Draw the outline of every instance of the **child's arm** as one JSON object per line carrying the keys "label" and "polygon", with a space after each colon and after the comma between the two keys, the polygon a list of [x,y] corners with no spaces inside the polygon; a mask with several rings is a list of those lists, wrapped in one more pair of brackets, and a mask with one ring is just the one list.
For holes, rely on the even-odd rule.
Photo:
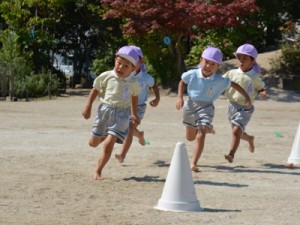
{"label": "child's arm", "polygon": [[245,97],[245,105],[247,108],[251,106],[251,101],[249,96],[242,87],[238,84],[234,82],[231,82],[231,87],[235,89]]}
{"label": "child's arm", "polygon": [[91,113],[92,105],[97,96],[98,96],[99,92],[99,91],[94,88],[90,91],[90,93],[87,100],[86,104],[82,112],[82,115],[85,119],[89,119],[91,115]]}
{"label": "child's arm", "polygon": [[151,88],[154,95],[155,95],[155,99],[149,102],[151,103],[149,103],[152,107],[156,107],[159,103],[160,99],[160,95],[159,90],[157,84],[154,84]]}
{"label": "child's arm", "polygon": [[137,94],[136,96],[132,96],[131,112],[132,122],[137,125],[141,124],[140,123],[140,119],[137,114],[138,98]]}
{"label": "child's arm", "polygon": [[183,97],[183,93],[185,89],[186,84],[185,84],[183,80],[182,79],[179,83],[178,88],[178,94],[177,98],[176,107],[177,110],[181,109],[184,103]]}

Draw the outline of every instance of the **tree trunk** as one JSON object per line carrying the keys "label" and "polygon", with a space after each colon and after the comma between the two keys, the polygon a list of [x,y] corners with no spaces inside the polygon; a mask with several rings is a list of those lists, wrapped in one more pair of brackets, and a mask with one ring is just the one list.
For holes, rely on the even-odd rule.
{"label": "tree trunk", "polygon": [[169,45],[169,49],[172,55],[175,59],[176,66],[177,70],[180,75],[184,72],[184,63],[182,58],[181,47],[181,40],[183,35],[180,35],[177,39],[175,44],[172,45],[172,44]]}
{"label": "tree trunk", "polygon": [[9,83],[10,97],[10,101],[13,101],[14,99],[14,87],[15,77],[10,71],[11,75],[9,77]]}
{"label": "tree trunk", "polygon": [[6,98],[7,94],[7,78],[6,74],[3,73],[1,77],[1,96],[4,98]]}

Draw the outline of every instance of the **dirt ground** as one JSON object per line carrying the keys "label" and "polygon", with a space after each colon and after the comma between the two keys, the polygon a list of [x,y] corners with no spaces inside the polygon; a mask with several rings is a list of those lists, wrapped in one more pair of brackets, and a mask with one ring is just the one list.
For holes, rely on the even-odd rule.
{"label": "dirt ground", "polygon": [[[248,133],[255,135],[255,154],[250,153],[246,144],[242,141],[234,162],[230,165],[224,158],[224,154],[228,152],[231,138],[230,127],[226,119],[227,109],[227,101],[223,96],[215,102],[216,112],[214,123],[216,134],[207,136],[204,151],[199,163],[201,173],[192,173],[197,198],[204,212],[175,212],[161,211],[154,208],[161,197],[175,148],[177,142],[185,142],[189,159],[194,143],[185,141],[185,131],[181,122],[182,112],[175,109],[176,96],[165,91],[161,92],[161,102],[157,108],[148,107],[145,117],[140,127],[145,133],[145,138],[151,144],[141,147],[135,139],[124,164],[119,164],[113,156],[103,171],[103,180],[99,182],[92,179],[92,173],[102,146],[95,150],[86,145],[98,102],[95,102],[91,119],[87,121],[81,117],[81,111],[85,103],[89,90],[68,90],[67,94],[54,99],[23,102],[0,101],[0,117],[1,121],[0,134],[0,186],[0,225],[32,225],[83,224],[87,225],[108,224],[120,225],[161,224],[189,224],[228,225],[236,224],[253,225],[298,225],[300,220],[300,168],[290,169],[285,168],[296,134],[300,120],[300,93],[278,89],[268,85],[268,98],[264,100],[257,100],[255,104],[256,110],[247,128]],[[280,51],[259,54],[258,60],[264,73],[270,69],[270,59],[276,58]],[[229,60],[222,66],[226,70],[235,66],[235,60]],[[120,145],[116,145],[113,154],[120,152]]]}
{"label": "dirt ground", "polygon": [[[145,117],[140,127],[145,133],[145,137],[151,144],[141,147],[135,139],[124,164],[120,164],[112,157],[103,171],[103,181],[93,181],[92,174],[102,146],[94,150],[86,144],[95,114],[97,103],[94,104],[92,119],[84,120],[80,115],[89,91],[81,92],[71,90],[65,95],[55,99],[24,102],[0,101],[0,153],[0,225],[39,225],[76,224],[94,225],[99,224],[129,225],[154,224],[188,224],[227,225],[237,224],[252,225],[298,225],[300,220],[300,168],[286,169],[285,165],[290,154],[300,120],[300,94],[273,88],[268,90],[269,97],[265,100],[257,100],[255,104],[256,110],[247,128],[248,133],[255,135],[255,154],[250,153],[245,142],[241,143],[234,162],[230,165],[224,158],[224,154],[228,152],[231,138],[230,126],[226,119],[227,109],[227,101],[223,96],[215,102],[216,112],[214,123],[216,134],[207,136],[204,151],[199,163],[201,172],[192,174],[197,197],[204,212],[170,212],[154,209],[162,193],[174,150],[177,142],[185,142],[190,159],[193,143],[185,141],[185,131],[181,121],[182,112],[175,109],[176,98],[174,94],[166,95],[162,94],[161,101],[157,108],[148,107]],[[113,154],[120,152],[120,145],[116,145]]]}

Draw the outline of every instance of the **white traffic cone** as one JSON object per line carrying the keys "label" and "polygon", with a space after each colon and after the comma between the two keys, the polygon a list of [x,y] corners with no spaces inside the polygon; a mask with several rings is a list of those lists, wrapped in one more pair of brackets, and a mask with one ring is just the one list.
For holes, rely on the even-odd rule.
{"label": "white traffic cone", "polygon": [[300,122],[298,128],[298,129],[296,134],[292,148],[291,153],[288,159],[288,167],[292,167],[291,168],[295,165],[300,164]]}
{"label": "white traffic cone", "polygon": [[198,200],[197,199],[193,180],[189,164],[189,162],[185,144],[181,142],[177,142],[175,150],[172,159],[163,191],[162,195],[158,202],[157,206],[155,208],[160,210],[181,212],[190,211],[203,211]]}

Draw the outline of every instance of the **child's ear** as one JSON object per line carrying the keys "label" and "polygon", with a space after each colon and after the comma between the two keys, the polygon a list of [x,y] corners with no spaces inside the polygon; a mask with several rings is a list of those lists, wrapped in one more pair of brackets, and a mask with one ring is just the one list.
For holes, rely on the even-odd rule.
{"label": "child's ear", "polygon": [[136,65],[135,67],[132,63],[132,67],[131,72],[134,72],[136,69]]}

